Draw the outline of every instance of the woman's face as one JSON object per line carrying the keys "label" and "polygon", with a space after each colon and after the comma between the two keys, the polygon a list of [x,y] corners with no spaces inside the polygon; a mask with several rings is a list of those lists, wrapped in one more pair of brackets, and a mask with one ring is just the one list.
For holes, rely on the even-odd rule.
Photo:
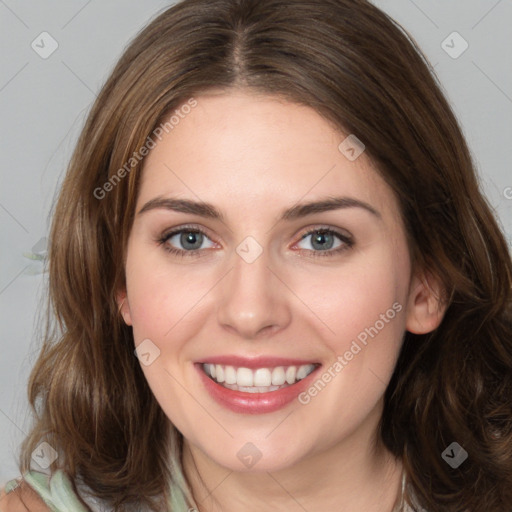
{"label": "woman's face", "polygon": [[373,434],[381,414],[383,394],[393,372],[405,330],[412,323],[418,299],[411,298],[411,267],[403,226],[394,194],[373,168],[365,153],[355,159],[360,149],[346,138],[311,108],[239,91],[198,96],[196,106],[159,140],[146,158],[126,259],[126,293],[118,296],[125,321],[131,326],[145,376],[159,404],[190,445],[216,463],[237,471],[283,469],[363,434]]}

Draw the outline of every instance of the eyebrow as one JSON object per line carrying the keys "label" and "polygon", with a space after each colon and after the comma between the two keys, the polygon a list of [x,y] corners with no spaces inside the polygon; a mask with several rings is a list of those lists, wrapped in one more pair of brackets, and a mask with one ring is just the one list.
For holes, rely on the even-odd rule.
{"label": "eyebrow", "polygon": [[[290,221],[302,218],[317,213],[342,209],[353,208],[360,208],[365,210],[380,219],[383,217],[377,210],[367,203],[358,199],[349,197],[329,197],[325,199],[295,205],[285,210],[282,214],[280,220],[285,220]],[[150,200],[139,210],[138,215],[154,209],[164,209],[184,213],[194,214],[202,217],[221,221],[225,221],[224,215],[211,203],[166,197],[159,196]]]}

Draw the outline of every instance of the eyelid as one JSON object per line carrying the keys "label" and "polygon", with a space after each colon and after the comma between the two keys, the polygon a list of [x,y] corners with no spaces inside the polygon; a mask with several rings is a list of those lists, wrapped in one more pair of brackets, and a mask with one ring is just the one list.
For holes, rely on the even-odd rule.
{"label": "eyelid", "polygon": [[324,224],[319,224],[315,225],[311,225],[304,228],[300,231],[300,241],[306,236],[316,231],[323,231],[332,232],[342,237],[350,240],[354,239],[353,235],[346,229],[336,227]]}
{"label": "eyelid", "polygon": [[181,225],[163,231],[159,238],[169,238],[174,235],[184,231],[200,232],[207,237],[212,241],[216,243],[215,237],[211,236],[209,230],[201,226],[193,224],[187,224]]}

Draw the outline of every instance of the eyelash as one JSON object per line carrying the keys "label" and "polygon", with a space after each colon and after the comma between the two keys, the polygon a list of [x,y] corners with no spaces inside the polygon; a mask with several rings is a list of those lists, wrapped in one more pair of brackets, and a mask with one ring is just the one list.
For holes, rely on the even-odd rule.
{"label": "eyelash", "polygon": [[[331,249],[323,251],[317,251],[305,249],[300,249],[300,251],[305,251],[312,254],[313,257],[332,257],[352,248],[354,244],[354,240],[349,236],[341,233],[331,228],[323,227],[317,227],[306,232],[301,235],[299,242],[308,236],[317,233],[336,235],[344,244],[336,249]],[[210,238],[206,232],[197,226],[183,226],[179,228],[163,234],[156,241],[158,245],[163,247],[166,252],[179,257],[201,257],[200,253],[205,249],[198,249],[187,251],[171,247],[165,243],[176,234],[184,233],[200,233],[208,238]]]}

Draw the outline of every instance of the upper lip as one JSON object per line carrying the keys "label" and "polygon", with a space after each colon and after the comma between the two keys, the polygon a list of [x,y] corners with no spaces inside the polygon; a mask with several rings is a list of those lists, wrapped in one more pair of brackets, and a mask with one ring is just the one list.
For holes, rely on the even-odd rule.
{"label": "upper lip", "polygon": [[217,356],[207,357],[196,362],[202,364],[215,364],[240,368],[240,367],[252,369],[286,366],[300,366],[310,364],[318,365],[319,363],[315,361],[309,360],[286,358],[271,356],[246,357],[233,355],[221,355]]}

